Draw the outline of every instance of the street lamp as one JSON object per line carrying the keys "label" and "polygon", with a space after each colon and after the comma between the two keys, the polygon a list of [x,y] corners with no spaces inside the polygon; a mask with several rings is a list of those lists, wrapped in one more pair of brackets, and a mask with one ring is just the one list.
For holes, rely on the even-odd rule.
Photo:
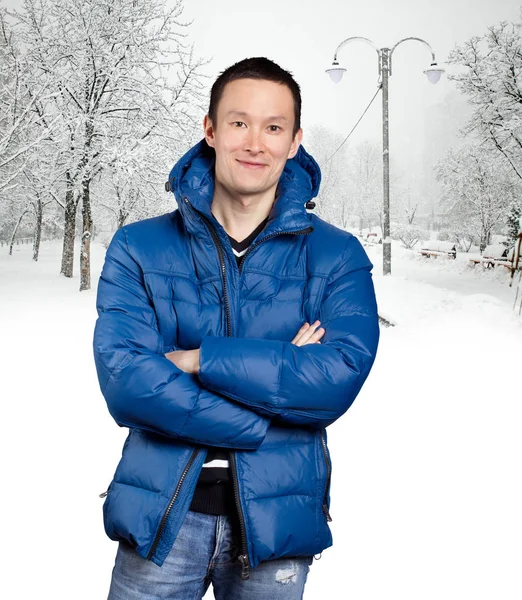
{"label": "street lamp", "polygon": [[392,73],[391,64],[392,54],[398,45],[406,41],[418,41],[427,46],[431,53],[432,57],[431,65],[424,72],[431,83],[436,84],[445,70],[437,65],[434,52],[431,47],[425,40],[415,37],[410,37],[402,39],[391,48],[379,48],[368,38],[358,36],[347,39],[340,43],[335,52],[332,67],[326,70],[334,83],[339,83],[346,71],[337,61],[337,56],[341,48],[353,41],[363,41],[371,45],[376,51],[378,55],[378,63],[380,83],[382,89],[383,105],[383,210],[384,214],[383,233],[383,275],[391,274],[391,250],[390,227],[390,188],[389,183],[390,179],[389,164],[389,122],[388,99],[388,80]]}

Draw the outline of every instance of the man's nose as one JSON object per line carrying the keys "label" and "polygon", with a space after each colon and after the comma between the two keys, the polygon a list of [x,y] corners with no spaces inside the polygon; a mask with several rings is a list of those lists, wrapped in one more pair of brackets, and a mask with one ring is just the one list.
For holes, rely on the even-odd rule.
{"label": "man's nose", "polygon": [[252,127],[248,129],[248,133],[245,141],[246,147],[245,145],[246,150],[254,154],[260,153],[263,149],[262,132],[258,128]]}

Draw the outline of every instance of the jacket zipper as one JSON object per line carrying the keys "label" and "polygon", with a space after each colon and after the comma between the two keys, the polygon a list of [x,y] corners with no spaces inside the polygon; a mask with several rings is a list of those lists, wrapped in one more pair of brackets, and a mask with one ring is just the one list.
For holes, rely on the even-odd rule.
{"label": "jacket zipper", "polygon": [[237,470],[236,457],[234,452],[230,452],[230,458],[232,479],[235,501],[239,516],[241,539],[241,547],[240,551],[241,553],[238,558],[242,568],[241,572],[241,576],[244,581],[250,578],[250,562],[247,548],[246,529],[244,521],[244,517],[240,502]]}
{"label": "jacket zipper", "polygon": [[204,220],[208,227],[217,249],[220,261],[223,283],[223,292],[227,324],[227,336],[232,337],[232,330],[230,308],[229,304],[227,283],[226,266],[223,249],[217,233],[213,225],[206,215],[205,215],[193,207],[188,198],[185,198],[185,203]]}
{"label": "jacket zipper", "polygon": [[[241,537],[241,543],[240,554],[238,558],[241,565],[241,577],[245,580],[249,579],[250,573],[250,560],[248,554],[246,535],[246,529],[243,512],[241,507],[239,495],[236,459],[234,452],[229,452],[230,463],[235,502],[239,518]],[[223,290],[227,324],[227,337],[231,337],[232,333],[230,308],[229,304],[227,288],[226,265],[223,249],[217,233],[213,225],[207,217],[199,211],[193,207],[186,197],[184,202],[201,217],[207,225],[217,248],[220,261],[223,280]]]}
{"label": "jacket zipper", "polygon": [[322,509],[326,519],[329,523],[333,520],[329,512],[328,507],[327,499],[330,486],[331,478],[331,464],[327,453],[326,442],[323,435],[323,431],[320,432],[322,448],[327,469],[327,479],[326,483]]}
{"label": "jacket zipper", "polygon": [[169,515],[179,495],[181,487],[196,457],[199,452],[198,448],[194,449],[188,462],[181,476],[177,486],[166,510],[161,521],[157,534],[147,558],[149,560],[151,560],[157,548],[166,526]]}
{"label": "jacket zipper", "polygon": [[[250,565],[247,547],[246,535],[246,531],[244,523],[244,518],[241,507],[239,495],[236,458],[232,451],[230,455],[232,470],[232,479],[233,483],[235,500],[239,515],[241,538],[241,553],[238,558],[242,568],[241,576],[243,580],[249,579],[250,573]],[[311,226],[305,229],[291,232],[276,232],[264,237],[249,247],[247,251],[240,260],[238,267],[240,272],[247,256],[258,246],[262,243],[270,239],[279,235],[300,235],[309,233],[314,230]]]}

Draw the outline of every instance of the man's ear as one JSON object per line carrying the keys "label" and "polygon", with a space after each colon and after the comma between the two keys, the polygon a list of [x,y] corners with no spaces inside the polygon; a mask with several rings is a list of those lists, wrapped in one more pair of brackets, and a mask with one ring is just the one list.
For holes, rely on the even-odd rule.
{"label": "man's ear", "polygon": [[297,153],[303,137],[303,130],[300,128],[295,135],[291,145],[289,153],[288,158],[289,159],[293,158]]}
{"label": "man's ear", "polygon": [[209,115],[205,115],[203,122],[203,126],[205,138],[208,145],[215,148],[215,132],[214,127],[210,118]]}

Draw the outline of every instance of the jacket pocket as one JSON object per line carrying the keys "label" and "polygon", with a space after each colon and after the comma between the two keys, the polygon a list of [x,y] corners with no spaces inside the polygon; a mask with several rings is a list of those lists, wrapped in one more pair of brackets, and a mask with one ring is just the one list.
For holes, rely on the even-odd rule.
{"label": "jacket pocket", "polygon": [[332,518],[329,511],[330,502],[330,498],[331,468],[331,463],[327,447],[325,435],[324,430],[321,430],[320,435],[321,446],[326,468],[327,470],[327,475],[325,484],[324,493],[322,504],[322,510],[325,517],[328,522],[332,522]]}

